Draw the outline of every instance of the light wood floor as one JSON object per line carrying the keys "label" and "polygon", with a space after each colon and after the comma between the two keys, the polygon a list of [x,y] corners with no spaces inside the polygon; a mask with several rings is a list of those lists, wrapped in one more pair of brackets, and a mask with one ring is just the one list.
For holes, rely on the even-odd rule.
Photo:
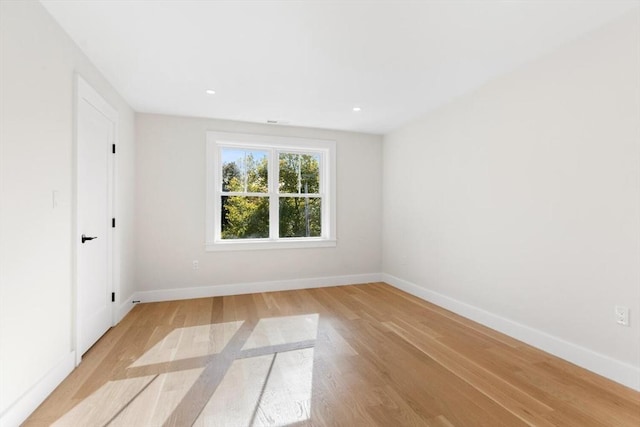
{"label": "light wood floor", "polygon": [[388,426],[640,426],[640,394],[382,283],[363,285],[199,299],[138,305],[119,325],[109,331],[84,357],[81,364],[27,420],[25,426],[55,425],[60,426],[247,426],[251,425]]}

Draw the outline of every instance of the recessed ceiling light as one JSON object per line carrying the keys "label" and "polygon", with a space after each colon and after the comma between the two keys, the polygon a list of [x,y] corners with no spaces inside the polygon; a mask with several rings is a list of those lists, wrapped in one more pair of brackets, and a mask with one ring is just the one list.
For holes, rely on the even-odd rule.
{"label": "recessed ceiling light", "polygon": [[215,90],[209,89],[204,92],[207,92],[205,93],[209,95],[213,95],[217,92],[213,91]]}
{"label": "recessed ceiling light", "polygon": [[358,106],[354,107],[353,106],[353,111],[355,112],[359,112],[361,111],[361,107],[356,107]]}

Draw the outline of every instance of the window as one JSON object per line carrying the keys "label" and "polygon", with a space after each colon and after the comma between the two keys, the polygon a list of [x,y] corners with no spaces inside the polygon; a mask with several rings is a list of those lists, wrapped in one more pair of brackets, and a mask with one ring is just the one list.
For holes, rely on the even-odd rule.
{"label": "window", "polygon": [[206,242],[207,250],[232,250],[335,246],[335,142],[309,139],[226,133],[207,132],[207,185]]}

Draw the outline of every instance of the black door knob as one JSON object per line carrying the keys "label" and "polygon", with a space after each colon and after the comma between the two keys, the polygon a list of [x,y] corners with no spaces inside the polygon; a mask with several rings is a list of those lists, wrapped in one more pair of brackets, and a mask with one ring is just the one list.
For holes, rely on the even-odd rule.
{"label": "black door knob", "polygon": [[81,240],[81,241],[84,245],[85,241],[92,240],[97,238],[97,236],[95,237],[88,237],[83,234],[82,233]]}

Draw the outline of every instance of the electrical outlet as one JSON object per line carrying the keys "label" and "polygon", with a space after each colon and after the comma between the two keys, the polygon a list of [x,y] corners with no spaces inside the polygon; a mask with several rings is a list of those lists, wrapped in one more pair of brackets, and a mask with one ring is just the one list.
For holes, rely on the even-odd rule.
{"label": "electrical outlet", "polygon": [[192,263],[192,269],[194,270],[198,270],[199,268],[199,261],[197,260],[193,260]]}
{"label": "electrical outlet", "polygon": [[617,323],[624,326],[629,326],[629,311],[628,307],[620,306],[615,306],[614,310],[616,323]]}

